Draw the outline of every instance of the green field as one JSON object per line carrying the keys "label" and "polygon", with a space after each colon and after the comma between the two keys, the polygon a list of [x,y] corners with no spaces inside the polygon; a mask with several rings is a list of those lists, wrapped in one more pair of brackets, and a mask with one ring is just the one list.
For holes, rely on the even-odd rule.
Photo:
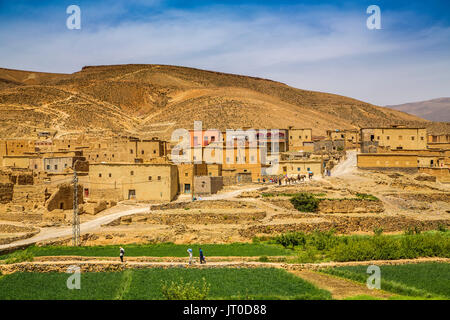
{"label": "green field", "polygon": [[[198,249],[201,247],[206,257],[211,256],[279,256],[292,255],[293,251],[289,249],[285,249],[281,245],[271,244],[238,243],[228,244],[203,244],[181,245],[170,243],[162,243],[160,244],[152,244],[138,245],[134,244],[128,245],[123,245],[126,256],[172,257],[184,257],[188,256],[187,249],[192,248],[194,252],[194,256],[198,256]],[[114,246],[110,245],[106,246],[86,246],[82,247],[56,246],[30,247],[25,250],[35,256],[86,256],[109,257],[114,257],[119,255],[119,245]],[[0,260],[7,259],[11,254],[0,256]]]}
{"label": "green field", "polygon": [[[417,297],[450,299],[450,263],[421,263],[419,264],[391,265],[381,266],[381,289],[387,291],[399,294],[404,296]],[[366,272],[367,266],[350,266],[348,267],[339,267],[326,269],[322,271],[330,274],[354,280],[359,282],[366,283],[368,276]]]}
{"label": "green field", "polygon": [[411,259],[421,257],[450,257],[450,232],[430,231],[413,234],[405,233],[406,234],[387,235],[383,234],[375,235],[336,235],[331,231],[325,232],[315,231],[310,233],[294,232],[280,235],[268,240],[264,239],[266,243],[280,244],[295,251],[295,255],[289,258],[288,262],[300,263],[309,262],[336,261],[342,262],[347,261],[386,260],[403,259]]}
{"label": "green field", "polygon": [[11,299],[137,299],[164,299],[161,290],[162,280],[175,281],[182,279],[186,281],[198,280],[205,278],[210,287],[207,299],[331,299],[329,291],[322,290],[303,280],[283,270],[270,268],[244,269],[187,269],[173,268],[171,269],[153,269],[129,270],[122,272],[98,273],[81,273],[81,290],[69,290],[66,286],[66,281],[70,274],[62,273],[14,273],[0,278],[0,300]]}

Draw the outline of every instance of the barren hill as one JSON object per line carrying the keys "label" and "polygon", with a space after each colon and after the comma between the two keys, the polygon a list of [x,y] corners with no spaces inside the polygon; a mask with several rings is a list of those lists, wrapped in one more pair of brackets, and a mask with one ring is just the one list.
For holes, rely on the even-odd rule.
{"label": "barren hill", "polygon": [[397,110],[409,113],[423,118],[428,120],[435,121],[443,121],[450,122],[450,97],[445,98],[440,98],[429,100],[417,102],[407,103],[398,105],[386,106],[388,107]]}
{"label": "barren hill", "polygon": [[315,135],[324,134],[326,129],[403,124],[428,127],[433,131],[450,131],[450,125],[431,122],[399,111],[377,106],[339,95],[298,89],[270,80],[183,67],[160,65],[118,65],[87,67],[72,74],[54,74],[0,69],[0,137],[15,137],[34,136],[37,130],[55,129],[59,134],[83,132],[91,134],[129,134],[147,138],[156,136],[167,139],[175,128],[192,129],[194,120],[203,120],[203,127],[220,129],[250,127],[265,128],[309,127],[314,129]]}

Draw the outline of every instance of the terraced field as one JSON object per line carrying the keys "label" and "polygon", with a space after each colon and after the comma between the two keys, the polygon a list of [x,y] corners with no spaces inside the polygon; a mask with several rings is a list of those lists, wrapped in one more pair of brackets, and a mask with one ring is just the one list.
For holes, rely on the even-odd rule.
{"label": "terraced field", "polygon": [[[412,297],[446,299],[450,299],[450,263],[421,263],[419,264],[391,265],[386,265],[380,266],[381,272],[381,289],[396,293],[402,295]],[[348,266],[326,269],[322,271],[326,273],[364,283],[366,282],[368,275],[366,272],[367,266]]]}
{"label": "terraced field", "polygon": [[81,290],[67,290],[66,282],[69,275],[64,273],[14,273],[0,278],[0,300],[19,299],[66,299],[163,299],[161,288],[163,281],[194,281],[204,278],[210,287],[207,299],[299,299],[303,300],[314,299],[330,299],[331,295],[328,291],[320,289],[309,283],[283,270],[270,268],[242,269],[182,269],[178,268],[164,269],[153,268],[155,269],[131,270],[117,272],[81,273]]}

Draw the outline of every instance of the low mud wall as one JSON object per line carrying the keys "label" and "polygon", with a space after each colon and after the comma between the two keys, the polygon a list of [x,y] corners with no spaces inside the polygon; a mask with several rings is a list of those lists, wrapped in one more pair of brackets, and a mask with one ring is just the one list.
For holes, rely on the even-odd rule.
{"label": "low mud wall", "polygon": [[187,224],[233,224],[251,221],[257,221],[266,217],[266,213],[264,211],[244,212],[235,212],[231,211],[230,213],[213,213],[209,212],[189,213],[155,213],[125,216],[117,219],[104,226],[128,225],[133,224],[157,224],[164,225]]}
{"label": "low mud wall", "polygon": [[251,239],[255,235],[270,235],[296,231],[311,232],[315,230],[326,231],[334,229],[339,234],[346,234],[358,232],[372,232],[376,228],[382,228],[384,232],[395,232],[404,231],[409,228],[413,227],[417,227],[424,231],[437,229],[438,225],[450,226],[450,220],[446,219],[420,221],[402,216],[394,217],[345,217],[341,216],[337,217],[331,216],[327,216],[325,221],[315,222],[316,223],[304,222],[284,224],[262,225],[256,225],[240,230],[239,234],[243,237]]}
{"label": "low mud wall", "polygon": [[[320,200],[318,208],[318,213],[325,213],[329,214],[336,213],[375,213],[384,212],[384,207],[382,202],[378,200],[348,199],[324,199]],[[279,197],[275,198],[267,198],[263,200],[270,203],[275,205],[289,210],[293,210],[297,211],[292,204],[289,199],[289,197]]]}
{"label": "low mud wall", "polygon": [[381,201],[368,200],[352,199],[326,199],[320,201],[318,209],[319,213],[375,213],[384,211],[384,207]]}

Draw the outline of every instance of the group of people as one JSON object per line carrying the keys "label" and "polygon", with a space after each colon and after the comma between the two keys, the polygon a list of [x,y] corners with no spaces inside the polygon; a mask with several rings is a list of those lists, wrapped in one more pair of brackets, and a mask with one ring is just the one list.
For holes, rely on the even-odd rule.
{"label": "group of people", "polygon": [[[201,248],[199,248],[199,256],[200,264],[206,263],[206,261],[203,252]],[[193,251],[190,247],[187,251],[189,255],[189,264],[191,265],[193,261]]]}
{"label": "group of people", "polygon": [[[264,183],[268,182],[269,183],[281,185],[284,184],[284,185],[298,183],[306,180],[306,175],[302,174],[303,175],[299,174],[296,176],[292,176],[288,177],[288,175],[283,176],[279,177],[273,177],[263,178],[262,181]],[[314,173],[311,171],[307,171],[309,180],[312,180]]]}
{"label": "group of people", "polygon": [[[206,260],[205,259],[204,254],[201,248],[199,248],[199,254],[200,264],[206,264]],[[122,263],[124,262],[124,258],[125,250],[121,247],[120,246],[119,255],[120,259]],[[189,264],[191,265],[193,261],[193,251],[190,247],[187,251],[189,255]]]}

